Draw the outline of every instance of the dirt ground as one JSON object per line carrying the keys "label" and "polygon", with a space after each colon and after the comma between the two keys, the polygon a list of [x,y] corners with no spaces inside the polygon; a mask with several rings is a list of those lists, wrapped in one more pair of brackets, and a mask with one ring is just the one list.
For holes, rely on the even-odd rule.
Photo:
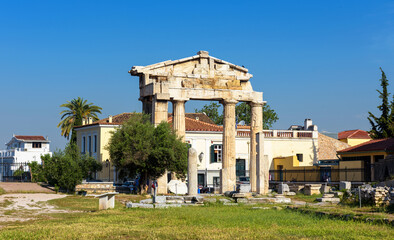
{"label": "dirt ground", "polygon": [[57,209],[53,206],[48,204],[47,201],[54,199],[63,198],[68,195],[53,194],[39,193],[12,193],[8,194],[0,195],[0,223],[12,222],[17,221],[26,221],[30,220],[35,219],[38,215],[48,213],[55,213],[66,212],[68,211]]}
{"label": "dirt ground", "polygon": [[42,187],[36,183],[28,183],[8,182],[0,182],[0,188],[4,189],[7,193],[18,192],[26,192],[31,193],[35,192],[40,193],[53,193],[53,191],[49,189]]}

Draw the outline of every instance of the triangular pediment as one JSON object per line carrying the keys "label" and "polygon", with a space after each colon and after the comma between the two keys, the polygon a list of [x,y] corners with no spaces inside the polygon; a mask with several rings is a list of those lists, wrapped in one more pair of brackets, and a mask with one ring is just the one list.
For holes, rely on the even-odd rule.
{"label": "triangular pediment", "polygon": [[150,76],[167,77],[172,76],[177,77],[206,78],[216,78],[232,80],[248,81],[253,76],[248,73],[248,69],[211,56],[205,51],[199,51],[197,55],[177,60],[170,60],[146,66],[133,66],[130,72],[133,75],[138,75],[149,74]]}

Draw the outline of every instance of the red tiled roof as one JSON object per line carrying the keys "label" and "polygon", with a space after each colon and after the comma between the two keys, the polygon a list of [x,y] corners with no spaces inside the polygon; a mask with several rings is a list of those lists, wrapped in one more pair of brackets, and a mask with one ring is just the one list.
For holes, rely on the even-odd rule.
{"label": "red tiled roof", "polygon": [[45,141],[46,139],[42,136],[31,136],[19,135],[15,135],[15,138],[19,140],[41,140]]}
{"label": "red tiled roof", "polygon": [[[197,120],[187,117],[185,117],[185,125],[186,131],[210,131],[219,132],[223,131],[223,127],[215,124],[208,123],[203,121]],[[173,119],[171,116],[168,120],[169,123],[172,123]]]}
{"label": "red tiled roof", "polygon": [[112,121],[113,122],[109,123],[109,118],[107,118],[101,119],[92,123],[74,127],[75,128],[80,128],[88,126],[97,125],[119,125],[127,121],[134,113],[120,113],[122,114],[115,115],[112,117]]}
{"label": "red tiled roof", "polygon": [[371,139],[371,138],[367,132],[363,130],[358,129],[356,130],[351,130],[343,131],[338,133],[338,139],[349,139],[347,138],[356,139]]}
{"label": "red tiled roof", "polygon": [[338,151],[339,154],[344,153],[363,152],[378,151],[393,152],[394,150],[394,138],[390,138],[386,139],[378,139],[369,141],[355,146],[344,149],[345,150]]}
{"label": "red tiled roof", "polygon": [[[222,132],[222,128],[214,123],[208,116],[202,113],[186,113],[185,116],[186,131],[220,131],[216,128],[221,128],[220,132],[221,130]],[[133,114],[139,114],[137,113],[121,113],[123,114],[114,115],[112,118],[112,123],[109,123],[109,118],[107,118],[101,119],[90,124],[86,124],[81,126],[77,126],[74,128],[79,128],[87,126],[98,125],[119,125],[123,123],[129,119],[132,115]],[[169,123],[171,118],[172,120],[171,114],[169,114]],[[201,130],[195,130],[197,129],[203,129]],[[206,125],[203,124],[208,124]]]}

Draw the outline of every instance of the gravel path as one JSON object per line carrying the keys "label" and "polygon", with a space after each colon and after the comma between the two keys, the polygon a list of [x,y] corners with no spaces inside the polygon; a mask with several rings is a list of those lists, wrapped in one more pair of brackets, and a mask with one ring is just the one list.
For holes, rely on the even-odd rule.
{"label": "gravel path", "polygon": [[35,216],[48,213],[52,213],[69,212],[67,211],[58,209],[51,205],[46,202],[49,200],[63,198],[68,195],[38,193],[34,194],[8,194],[0,195],[0,222],[25,221],[35,219]]}
{"label": "gravel path", "polygon": [[53,193],[53,191],[47,188],[42,187],[36,183],[27,183],[9,182],[0,182],[0,188],[4,189],[7,193],[16,192],[28,192]]}

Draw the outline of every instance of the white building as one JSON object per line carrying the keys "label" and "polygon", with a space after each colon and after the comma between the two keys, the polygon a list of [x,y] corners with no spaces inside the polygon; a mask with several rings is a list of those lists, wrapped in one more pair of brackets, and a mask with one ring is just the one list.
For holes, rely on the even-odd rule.
{"label": "white building", "polygon": [[[304,126],[290,127],[289,130],[264,130],[264,155],[269,158],[270,165],[270,169],[274,171],[274,159],[279,157],[296,156],[299,161],[299,166],[312,166],[318,162],[318,149],[319,135],[316,125],[312,125],[312,121],[307,119]],[[212,187],[219,184],[222,154],[222,145],[223,127],[203,121],[199,119],[193,119],[191,115],[185,118],[186,133],[184,138],[192,147],[196,149],[199,157],[198,168],[198,181],[199,185]],[[236,177],[249,176],[250,142],[250,127],[238,125],[236,139]]]}
{"label": "white building", "polygon": [[41,156],[48,154],[52,156],[52,152],[50,152],[50,141],[42,136],[28,136],[14,135],[10,141],[6,145],[6,150],[0,150],[0,156],[2,163],[28,163],[36,160],[41,165]]}

